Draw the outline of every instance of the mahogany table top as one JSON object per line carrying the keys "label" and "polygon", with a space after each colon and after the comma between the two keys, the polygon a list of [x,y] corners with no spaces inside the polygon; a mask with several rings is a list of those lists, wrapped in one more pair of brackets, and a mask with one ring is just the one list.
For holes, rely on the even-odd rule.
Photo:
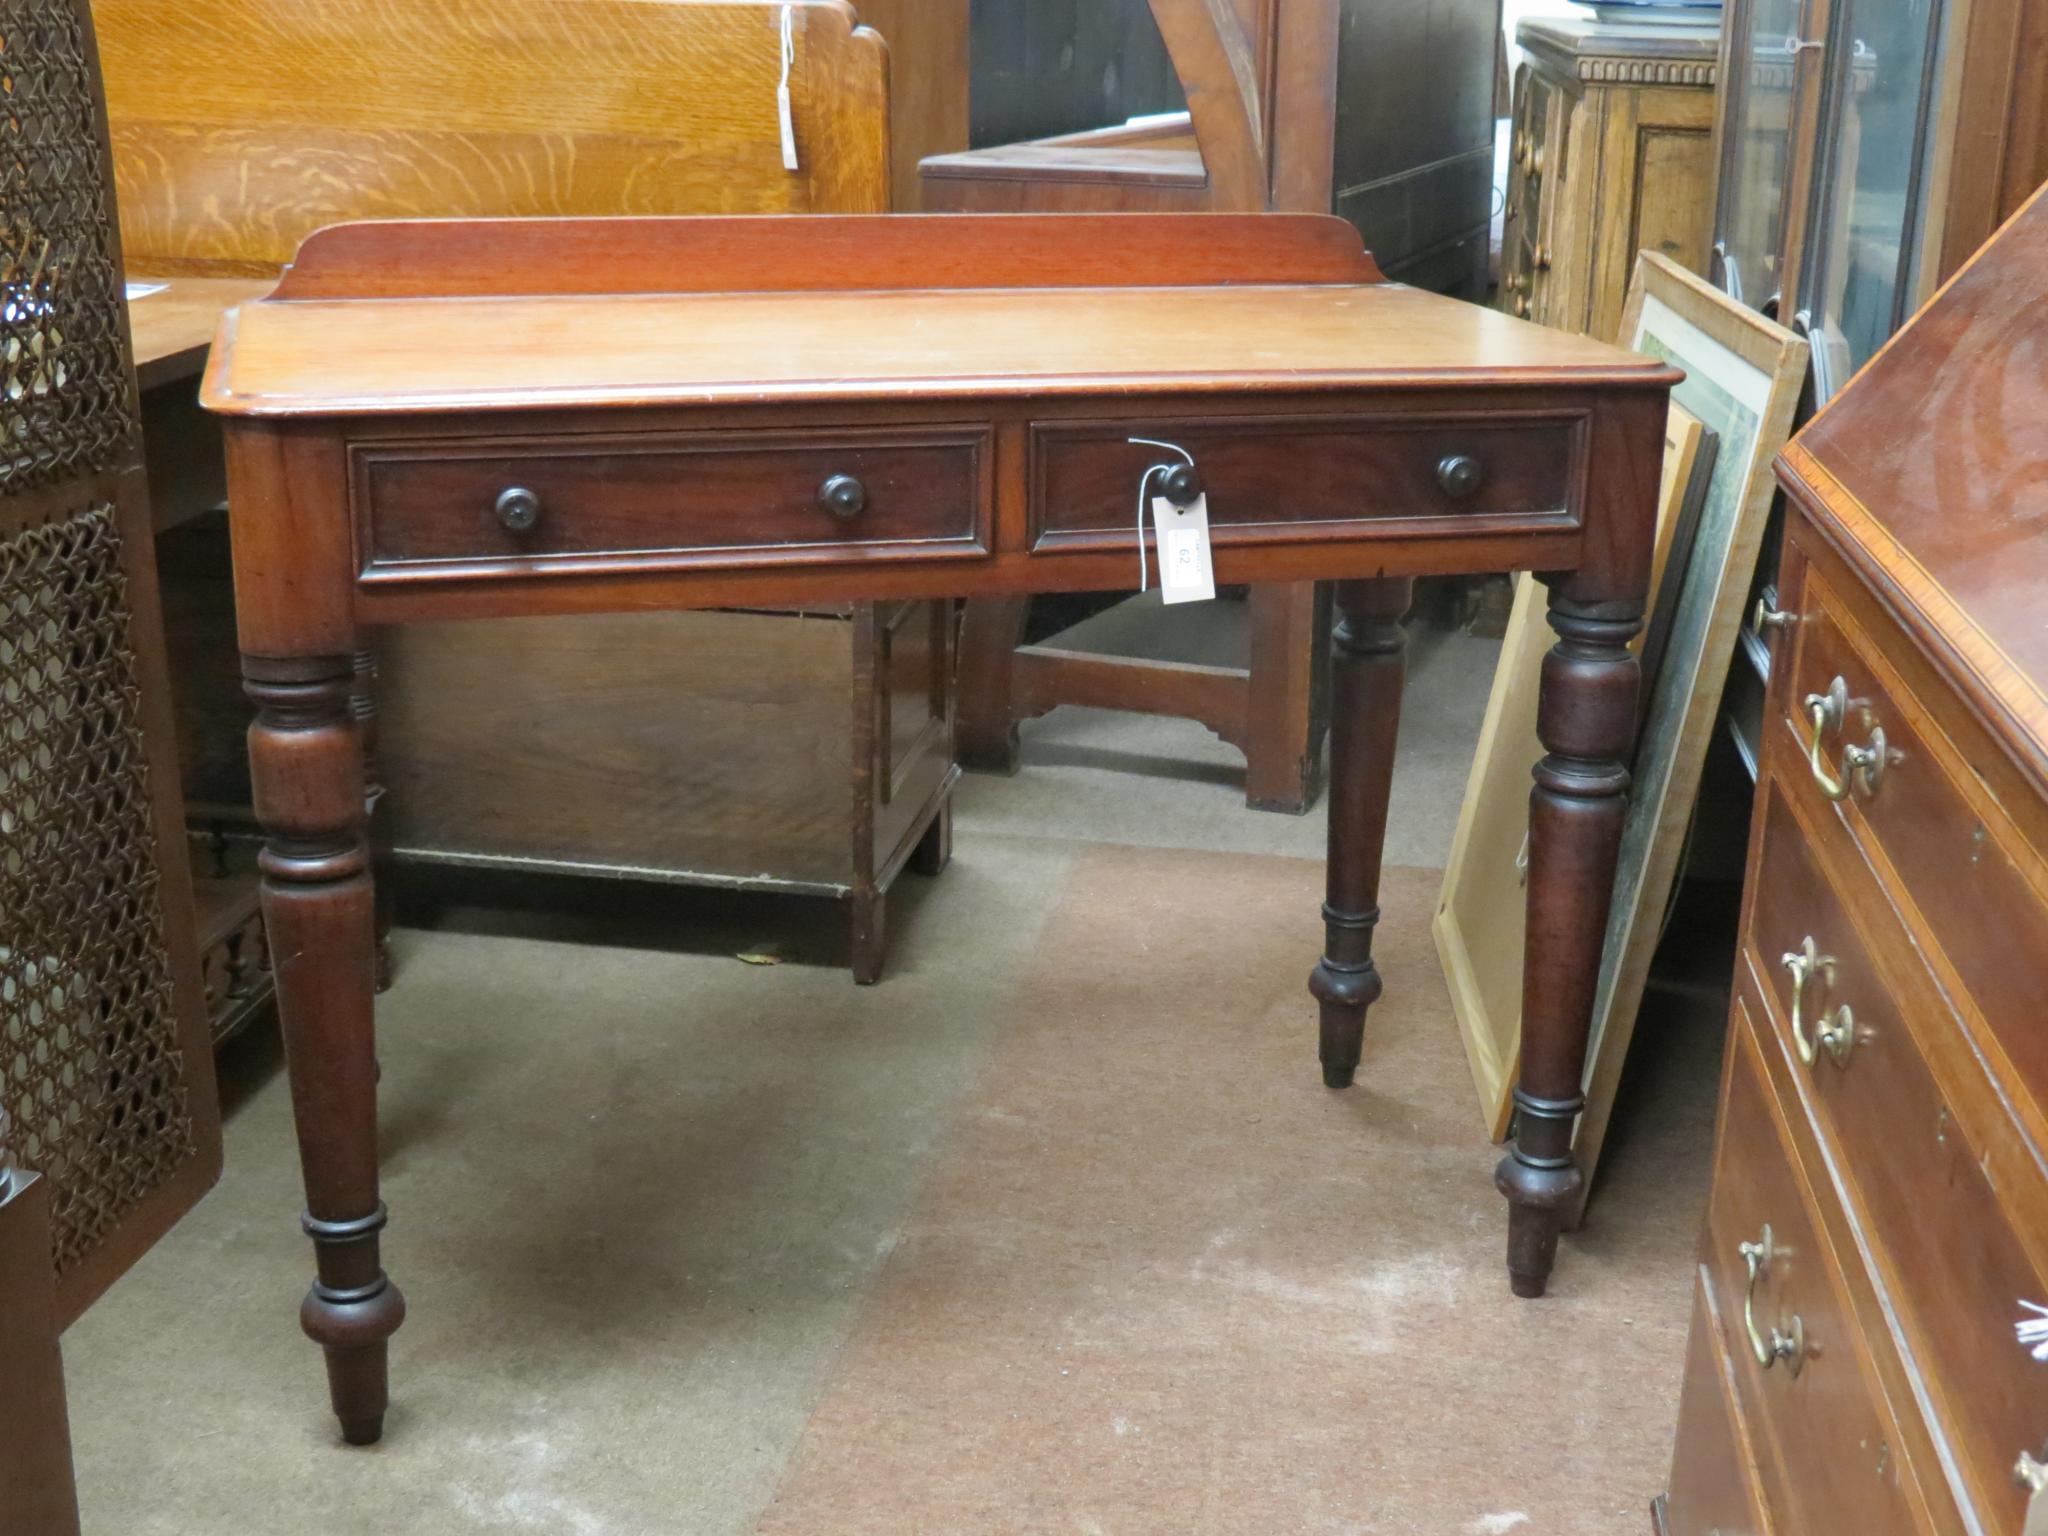
{"label": "mahogany table top", "polygon": [[[841,282],[829,292],[794,288],[736,256],[722,268],[696,249],[709,233],[778,220],[630,220],[643,251],[618,261],[618,282],[568,272],[555,244],[597,221],[481,221],[427,232],[422,225],[357,225],[313,237],[274,298],[245,305],[225,324],[202,395],[210,409],[243,416],[351,415],[603,405],[660,405],[962,396],[1300,391],[1472,383],[1664,385],[1672,377],[1665,365],[1596,341],[1528,324],[1490,310],[1384,281],[1342,220],[1265,214],[1243,261],[1162,280],[1139,254],[1093,271],[1032,270],[1028,227],[1015,232],[1025,252],[975,287],[973,275],[882,264],[865,273],[822,255]],[[341,272],[380,231],[411,242],[408,285],[395,292],[369,282],[353,297]],[[1206,239],[1215,216],[1102,217],[1105,256],[1143,241],[1130,226],[1152,226],[1154,238]],[[986,224],[1031,226],[1036,218],[809,219],[811,225],[960,227],[963,242],[986,237]],[[498,243],[505,264],[486,279],[462,263],[464,246]],[[1330,253],[1330,224],[1350,240],[1348,260]],[[385,323],[365,325],[369,305]]]}

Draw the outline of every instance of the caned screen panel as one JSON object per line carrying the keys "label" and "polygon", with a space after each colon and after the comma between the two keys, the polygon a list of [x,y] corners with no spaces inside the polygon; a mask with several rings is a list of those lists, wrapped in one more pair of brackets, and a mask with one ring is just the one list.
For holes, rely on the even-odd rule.
{"label": "caned screen panel", "polygon": [[67,1322],[191,1205],[219,1169],[218,1113],[203,1021],[136,410],[97,64],[84,5],[70,0],[0,0],[0,1117],[0,1159],[45,1175],[52,1188],[52,1254]]}

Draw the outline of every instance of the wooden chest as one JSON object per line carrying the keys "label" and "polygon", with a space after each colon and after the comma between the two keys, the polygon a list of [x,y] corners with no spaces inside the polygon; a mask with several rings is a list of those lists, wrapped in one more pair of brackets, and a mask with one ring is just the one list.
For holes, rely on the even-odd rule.
{"label": "wooden chest", "polygon": [[1658,1515],[1669,1536],[1748,1533],[2041,1532],[2048,1524],[2048,1366],[2017,1326],[2048,1308],[2048,776],[2048,309],[2048,205],[2038,196],[1801,435],[1778,463],[1790,510],[1765,721],[1717,1143],[1674,1468]]}
{"label": "wooden chest", "polygon": [[1656,250],[1694,271],[1704,272],[1709,252],[1713,182],[1712,128],[1719,34],[1715,26],[1607,23],[1542,17],[1521,22],[1515,37],[1526,56],[1515,83],[1499,296],[1500,308],[1520,317],[1605,339],[1614,338],[1638,250]]}

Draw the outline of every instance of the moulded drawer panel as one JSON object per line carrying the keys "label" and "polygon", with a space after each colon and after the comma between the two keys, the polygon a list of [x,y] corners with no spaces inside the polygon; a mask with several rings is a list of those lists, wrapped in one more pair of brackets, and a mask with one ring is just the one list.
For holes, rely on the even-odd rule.
{"label": "moulded drawer panel", "polygon": [[[1129,439],[1169,441],[1192,453],[1203,481],[1213,541],[1220,545],[1317,540],[1394,521],[1476,533],[1573,526],[1583,477],[1583,417],[1561,414],[1516,421],[1490,414],[1467,417],[1371,417],[1304,420],[1136,420],[1037,423],[1032,430],[1033,546],[1041,549],[1129,540],[1136,522],[1140,482],[1148,465],[1179,462],[1176,455]],[[1447,489],[1446,460],[1469,460],[1470,488]]]}
{"label": "moulded drawer panel", "polygon": [[[1889,867],[1923,934],[1931,937],[1981,1008],[1985,1028],[2010,1066],[2009,1087],[2030,1101],[2035,1125],[2048,1113],[2048,1033],[2034,1008],[2014,1008],[2012,1000],[2038,996],[2043,955],[2048,955],[2048,901],[2025,871],[2041,861],[1995,813],[1980,814],[1956,777],[1968,761],[1909,693],[1895,692],[1890,671],[1874,653],[1906,642],[1898,635],[1867,636],[1817,572],[1809,570],[1804,583],[1793,676],[1785,698],[1784,731],[1802,745],[1811,739],[1806,699],[1827,696],[1839,678],[1847,705],[1843,722],[1822,735],[1821,768],[1849,793],[1832,807],[1835,816],[1877,865]],[[1846,750],[1871,747],[1881,731],[1888,759],[1872,790],[1867,779],[1842,775]],[[1829,804],[1809,765],[1791,773],[1803,802],[1818,811]]]}
{"label": "moulded drawer panel", "polygon": [[[2038,1274],[2014,1225],[2016,1205],[2042,1202],[2040,1175],[2022,1159],[2000,1156],[2010,1175],[1995,1188],[1982,1136],[1950,1112],[1922,1045],[1966,1052],[1959,1025],[1928,978],[1903,974],[1918,964],[1885,899],[1846,836],[1826,868],[1795,815],[1780,775],[1801,766],[1793,754],[1775,749],[1760,794],[1762,846],[1748,940],[1752,968],[1768,979],[1773,1031],[1806,1095],[1859,1222],[1873,1237],[1905,1326],[1909,1348],[1936,1396],[1980,1508],[2018,1525],[2024,1502],[2009,1473],[2017,1453],[2048,1436],[2048,1370],[2014,1345],[2019,1298],[2048,1302],[2048,1280]],[[1800,1056],[1793,1030],[1794,976],[1780,960],[1810,937],[1827,963],[1797,986],[1801,1033],[1813,1048],[1817,1031],[1849,1009],[1849,1045],[1839,1059],[1821,1043],[1810,1066]]]}
{"label": "moulded drawer panel", "polygon": [[[1702,1259],[1745,1411],[1764,1464],[1767,1502],[1786,1531],[1892,1536],[1927,1532],[1894,1421],[1860,1345],[1859,1328],[1847,1294],[1764,1077],[1749,1005],[1738,995],[1731,1027],[1729,1072]],[[1751,1323],[1768,1346],[1774,1333],[1803,1341],[1800,1368],[1784,1358],[1760,1367],[1753,1350]],[[1770,1255],[1753,1282],[1741,1245],[1762,1242],[1768,1226]]]}
{"label": "moulded drawer panel", "polygon": [[1734,1376],[1726,1353],[1724,1324],[1715,1312],[1704,1269],[1697,1274],[1673,1465],[1664,1514],[1663,1536],[1772,1536],[1774,1527],[1766,1514],[1746,1436],[1733,1414]]}
{"label": "moulded drawer panel", "polygon": [[[353,448],[351,470],[363,564],[370,569],[477,561],[543,564],[584,558],[689,557],[720,563],[747,563],[767,557],[868,555],[905,559],[974,557],[987,549],[990,502],[986,427],[895,432],[697,434],[560,440],[529,446],[508,440],[358,444]],[[498,513],[499,497],[514,487],[533,493],[539,507],[528,528],[509,527]],[[822,489],[835,476],[851,476],[861,487],[858,509],[833,509]]]}

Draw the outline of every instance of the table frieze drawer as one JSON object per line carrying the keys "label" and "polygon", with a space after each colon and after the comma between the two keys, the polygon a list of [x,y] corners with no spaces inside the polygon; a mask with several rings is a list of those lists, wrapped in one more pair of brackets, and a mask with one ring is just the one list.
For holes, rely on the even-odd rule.
{"label": "table frieze drawer", "polygon": [[601,566],[618,562],[665,566],[792,564],[847,557],[923,560],[973,558],[987,554],[991,521],[991,431],[982,425],[937,429],[594,437],[526,443],[515,439],[357,443],[350,449],[350,478],[361,561],[366,577],[418,567]]}
{"label": "table frieze drawer", "polygon": [[1172,443],[1193,455],[1207,503],[1213,541],[1220,545],[1322,540],[1398,523],[1401,533],[1492,534],[1575,527],[1586,470],[1584,416],[1561,412],[1520,419],[1495,413],[1478,416],[1076,421],[1036,422],[1031,429],[1032,547],[1038,549],[1128,544],[1136,522],[1139,483],[1149,465],[1180,462],[1172,452],[1129,441],[1136,437]]}
{"label": "table frieze drawer", "polygon": [[[1760,853],[1747,942],[1751,970],[1764,981],[1780,1057],[1831,1157],[1845,1201],[1869,1236],[1912,1354],[1937,1403],[1979,1508],[2018,1528],[2025,1508],[2009,1472],[2017,1453],[2048,1435],[2048,1366],[2034,1361],[2014,1340],[2020,1298],[2048,1303],[2048,1287],[2016,1225],[2019,1211],[2048,1209],[2048,1189],[2010,1119],[1994,1101],[1960,1030],[1848,838],[1830,859],[1807,831],[1779,776],[1791,754],[1782,754],[1762,783]],[[1962,1083],[1946,1089],[1932,1061],[1938,1056]]]}
{"label": "table frieze drawer", "polygon": [[1923,1536],[1931,1527],[1871,1350],[1887,1346],[1864,1332],[1811,1190],[1803,1177],[1767,1077],[1749,1005],[1739,994],[1734,1008],[1714,1175],[1701,1256],[1714,1312],[1720,1317],[1745,1422],[1755,1436],[1768,1505],[1784,1531],[1889,1536]]}
{"label": "table frieze drawer", "polygon": [[1873,638],[1818,570],[1808,566],[1802,585],[1792,686],[1784,694],[1788,726],[1805,761],[1794,773],[1804,804],[1832,807],[1839,823],[1882,873],[1914,929],[1933,942],[1976,1004],[1972,1026],[1982,1030],[1990,1054],[2003,1060],[1999,1075],[2025,1102],[2022,1118],[2038,1140],[2048,1122],[2048,1033],[2032,1010],[2015,1010],[2008,1000],[2037,994],[2042,956],[2048,955],[2048,869],[1971,767],[1996,750],[1986,743],[1962,749],[1883,659],[1886,648],[1903,650],[1906,642],[1893,630]]}

